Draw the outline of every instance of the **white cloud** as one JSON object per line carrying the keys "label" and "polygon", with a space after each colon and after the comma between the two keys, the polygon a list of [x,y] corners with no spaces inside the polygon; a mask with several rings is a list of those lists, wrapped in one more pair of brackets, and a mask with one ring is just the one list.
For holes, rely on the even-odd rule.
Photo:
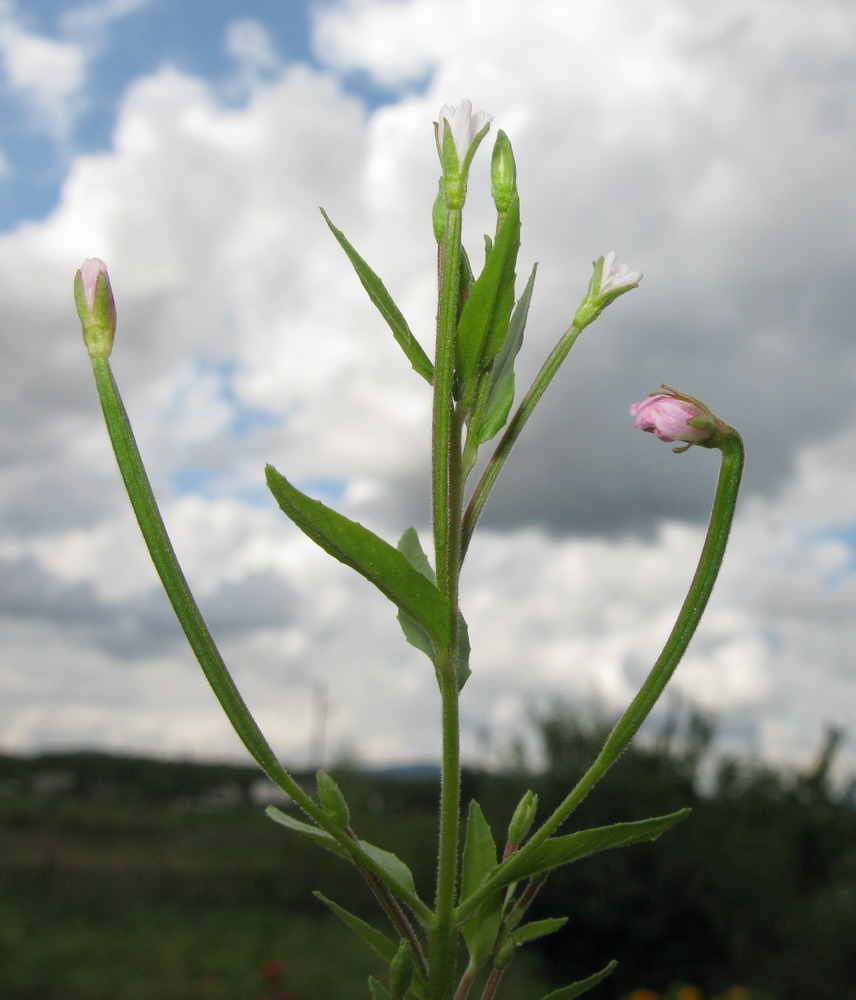
{"label": "white cloud", "polygon": [[112,23],[138,11],[158,0],[100,0],[100,1],[72,7],[63,12],[61,19],[62,27],[67,33],[92,47],[101,47],[106,37],[106,30]]}
{"label": "white cloud", "polygon": [[76,103],[85,82],[86,70],[86,59],[83,51],[79,46],[28,32],[9,16],[0,19],[0,58],[2,58],[6,87],[28,102],[33,112],[33,124],[56,138],[64,138],[69,130]]}
{"label": "white cloud", "polygon": [[270,71],[278,67],[279,62],[270,32],[257,19],[245,18],[231,22],[226,29],[226,51],[250,71]]}
{"label": "white cloud", "polygon": [[[474,638],[473,675],[464,691],[465,748],[476,757],[484,728],[494,731],[493,747],[525,723],[526,709],[567,696],[618,710],[659,651],[696,562],[717,456],[697,450],[680,457],[631,429],[626,406],[664,381],[703,398],[746,435],[750,464],[734,542],[708,616],[675,680],[675,693],[721,713],[728,734],[753,733],[758,749],[792,757],[814,749],[822,724],[848,721],[856,690],[851,666],[856,425],[856,368],[851,323],[856,244],[849,196],[854,113],[845,43],[856,26],[850,4],[824,0],[819,11],[788,3],[746,15],[736,3],[687,13],[675,0],[657,0],[644,18],[631,1],[582,9],[536,0],[522,17],[477,0],[450,3],[357,3],[318,14],[327,73],[297,67],[251,87],[245,108],[225,108],[207,83],[170,68],[139,81],[125,93],[111,151],[75,161],[54,214],[0,238],[0,292],[8,317],[3,331],[12,433],[5,433],[0,558],[10,580],[1,662],[13,697],[0,707],[0,743],[29,748],[44,740],[232,754],[236,745],[169,619],[116,480],[75,327],[69,287],[76,266],[93,253],[108,260],[120,308],[115,367],[178,549],[253,707],[285,753],[301,761],[308,744],[312,685],[330,686],[330,743],[371,759],[428,755],[436,737],[433,675],[426,658],[401,642],[391,609],[366,583],[313,548],[265,498],[260,467],[269,459],[293,480],[345,487],[337,505],[393,539],[411,522],[425,529],[429,391],[402,358],[316,210],[321,203],[383,278],[427,348],[432,338],[434,250],[429,215],[438,173],[431,124],[442,102],[469,96],[511,135],[520,168],[524,232],[522,272],[541,259],[521,382],[534,370],[584,294],[592,257],[613,247],[647,274],[640,290],[616,303],[581,341],[509,463],[465,570],[464,606]],[[342,91],[334,74],[357,69],[398,87],[433,69],[427,88],[370,113]],[[483,155],[474,168],[467,238],[475,259],[489,220]],[[265,32],[245,23],[228,44],[253,68],[273,66]],[[35,670],[62,658],[62,672]]]}

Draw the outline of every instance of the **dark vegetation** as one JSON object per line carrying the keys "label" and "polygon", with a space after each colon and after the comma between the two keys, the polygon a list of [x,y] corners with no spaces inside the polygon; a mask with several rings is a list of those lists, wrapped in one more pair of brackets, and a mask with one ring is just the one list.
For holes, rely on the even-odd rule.
{"label": "dark vegetation", "polygon": [[[380,973],[370,954],[311,896],[314,889],[374,921],[374,901],[346,865],[265,819],[259,800],[260,774],[250,767],[169,762],[78,753],[0,759],[0,999],[15,1000],[344,1000],[366,996],[365,977]],[[666,992],[682,983],[694,983],[703,998],[737,995],[757,1000],[839,1000],[856,995],[856,816],[853,786],[833,784],[830,774],[841,734],[829,733],[813,765],[801,773],[787,773],[714,757],[709,725],[695,717],[680,733],[670,730],[631,749],[573,817],[574,829],[660,815],[691,804],[693,815],[655,843],[606,852],[560,870],[537,895],[531,917],[571,916],[563,931],[521,951],[500,994],[507,1000],[533,1000],[618,958],[617,972],[590,996],[604,1000]],[[423,773],[377,776],[346,768],[334,772],[351,805],[354,827],[361,836],[399,854],[412,867],[419,889],[429,896],[434,862],[435,778]],[[538,723],[550,766],[543,772],[465,773],[464,795],[478,799],[500,842],[521,792],[530,786],[540,794],[540,816],[557,803],[599,749],[606,729],[561,712]]]}

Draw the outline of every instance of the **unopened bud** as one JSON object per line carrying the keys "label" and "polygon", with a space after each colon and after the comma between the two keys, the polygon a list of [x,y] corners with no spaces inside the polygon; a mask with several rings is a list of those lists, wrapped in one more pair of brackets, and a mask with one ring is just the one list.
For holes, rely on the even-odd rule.
{"label": "unopened bud", "polygon": [[74,281],[74,294],[77,310],[82,326],[83,337],[90,357],[107,357],[111,354],[116,326],[116,308],[106,264],[98,258],[87,258],[77,272]]}
{"label": "unopened bud", "polygon": [[493,965],[496,970],[500,971],[506,968],[509,963],[514,956],[516,948],[514,941],[509,937],[499,950],[494,959]]}
{"label": "unopened bud", "polygon": [[508,210],[516,190],[516,166],[510,141],[504,131],[499,130],[493,149],[491,163],[491,184],[492,194],[497,211],[501,215],[505,214]]}
{"label": "unopened bud", "polygon": [[323,810],[341,829],[347,829],[350,822],[349,810],[343,794],[334,780],[326,771],[319,770],[316,775],[316,779],[319,799]]}
{"label": "unopened bud", "polygon": [[677,452],[686,450],[693,444],[714,448],[719,447],[728,428],[701,402],[666,386],[662,386],[665,392],[652,394],[640,403],[631,405],[630,412],[635,419],[634,426],[638,429],[651,433],[666,443],[683,443],[684,447],[672,449]]}
{"label": "unopened bud", "polygon": [[390,964],[389,980],[391,993],[394,998],[403,998],[409,988],[413,978],[414,968],[411,946],[408,941],[402,940],[397,951]]}
{"label": "unopened bud", "polygon": [[511,844],[518,845],[525,839],[534,820],[538,803],[538,795],[529,789],[522,797],[515,810],[509,826],[508,839]]}

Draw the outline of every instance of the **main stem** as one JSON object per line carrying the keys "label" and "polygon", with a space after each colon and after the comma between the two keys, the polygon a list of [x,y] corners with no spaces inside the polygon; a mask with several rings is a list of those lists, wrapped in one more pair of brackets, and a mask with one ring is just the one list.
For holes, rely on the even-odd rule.
{"label": "main stem", "polygon": [[452,638],[448,648],[438,655],[437,670],[441,692],[442,712],[442,763],[435,921],[431,936],[429,995],[432,1000],[448,1000],[454,989],[457,934],[453,920],[456,893],[460,805],[460,766],[458,698],[458,587],[460,566],[462,503],[461,427],[453,399],[455,351],[459,296],[461,253],[461,213],[459,209],[448,209],[444,239],[439,248],[438,267],[439,290],[432,435],[432,509],[437,583],[449,602]]}

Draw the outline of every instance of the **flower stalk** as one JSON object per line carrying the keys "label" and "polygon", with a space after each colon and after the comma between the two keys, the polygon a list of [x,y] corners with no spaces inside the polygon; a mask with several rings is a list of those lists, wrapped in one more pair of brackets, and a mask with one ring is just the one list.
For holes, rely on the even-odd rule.
{"label": "flower stalk", "polygon": [[[674,625],[659,656],[639,691],[612,730],[600,753],[581,779],[532,836],[509,861],[510,866],[522,867],[530,856],[553,835],[619,758],[648,716],[677,668],[704,614],[723,561],[733,521],[744,465],[744,450],[741,437],[734,428],[721,424],[724,433],[716,446],[721,452],[720,471],[705,539],[697,567]],[[489,880],[456,911],[456,919],[462,922],[495,889]],[[494,881],[502,881],[498,875]]]}

